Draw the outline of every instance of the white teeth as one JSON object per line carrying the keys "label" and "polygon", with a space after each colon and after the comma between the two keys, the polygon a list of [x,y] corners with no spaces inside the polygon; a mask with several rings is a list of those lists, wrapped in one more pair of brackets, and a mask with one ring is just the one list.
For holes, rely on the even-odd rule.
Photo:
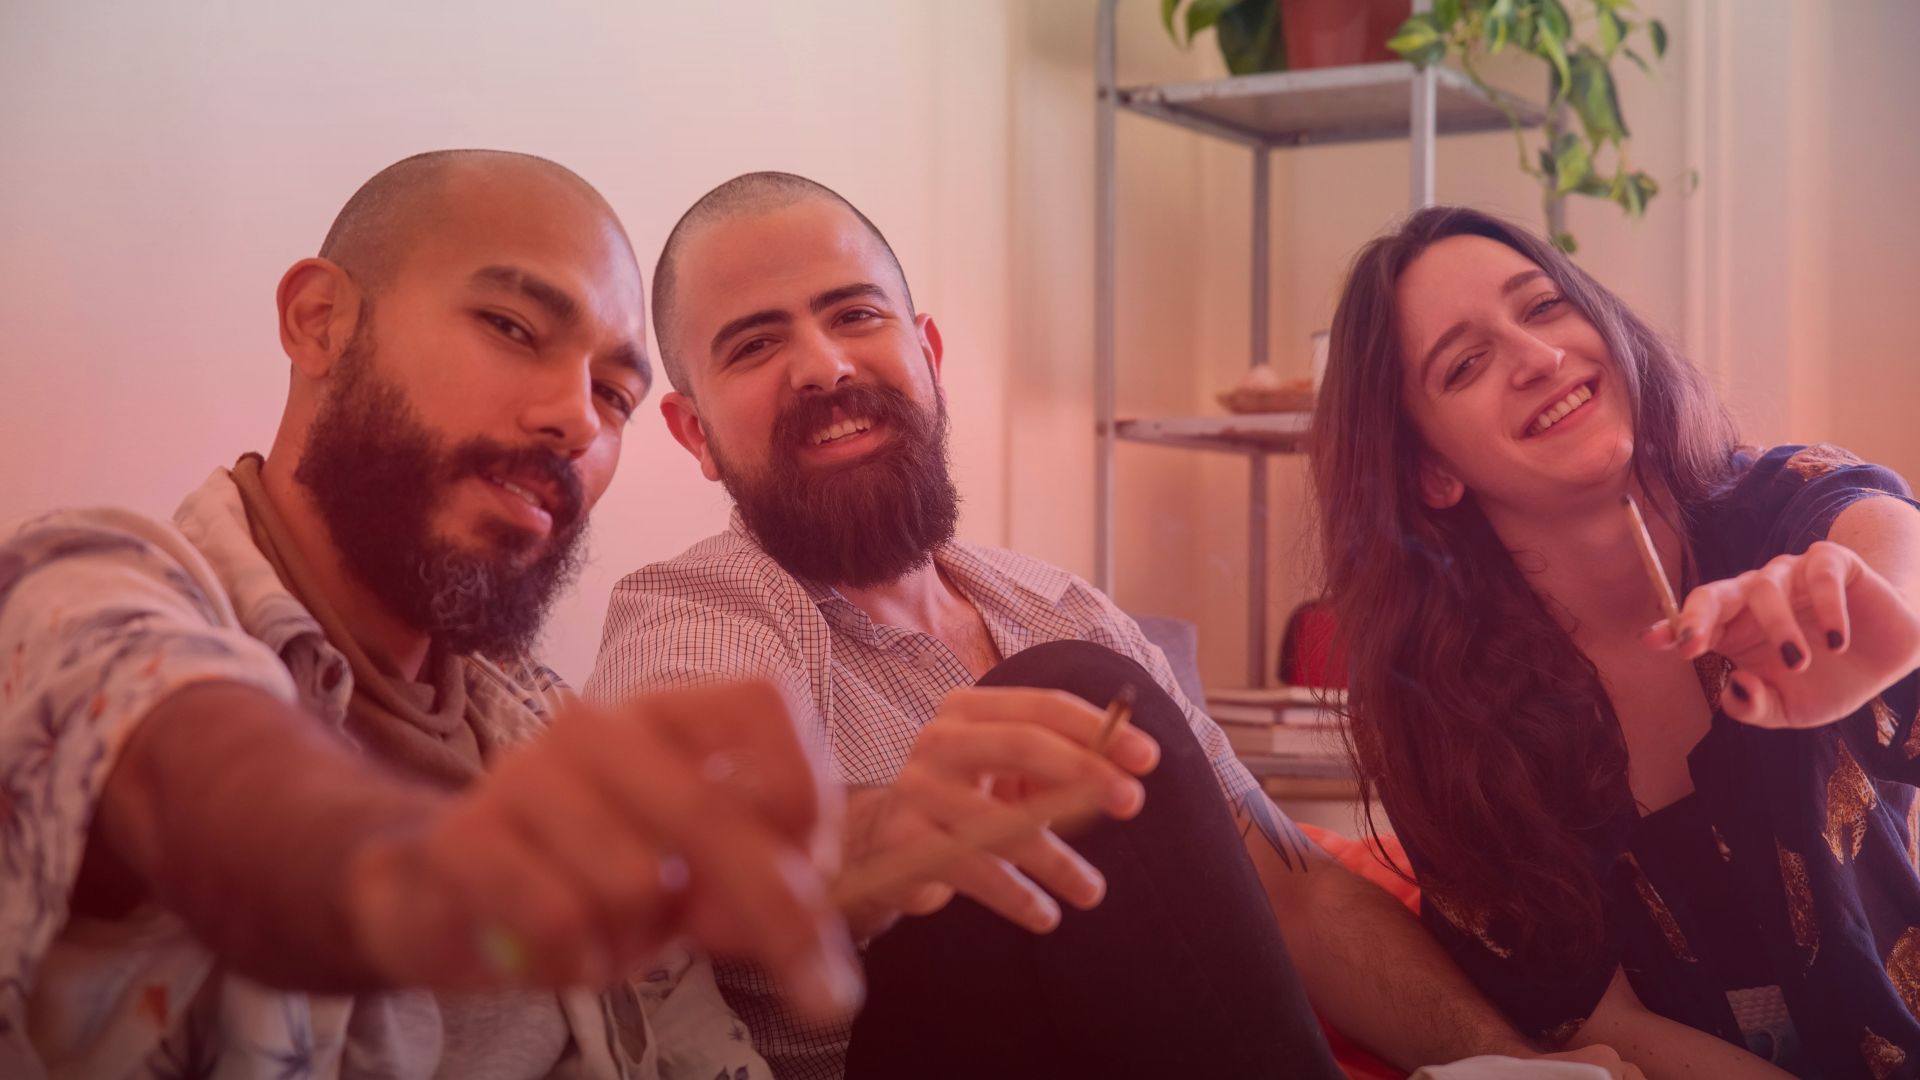
{"label": "white teeth", "polygon": [[1545,410],[1534,422],[1535,433],[1543,432],[1593,397],[1591,389],[1584,385],[1577,387],[1559,402]]}
{"label": "white teeth", "polygon": [[845,420],[816,432],[812,441],[816,446],[853,434],[868,430],[871,426],[868,420],[861,419],[857,420]]}
{"label": "white teeth", "polygon": [[510,481],[496,477],[492,479],[499,486],[522,499],[537,509],[545,509],[535,493]]}

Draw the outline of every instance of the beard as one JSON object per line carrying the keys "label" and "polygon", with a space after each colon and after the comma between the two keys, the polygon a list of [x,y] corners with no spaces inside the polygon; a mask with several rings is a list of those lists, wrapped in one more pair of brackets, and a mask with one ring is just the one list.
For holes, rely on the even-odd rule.
{"label": "beard", "polygon": [[[453,655],[477,654],[504,659],[528,653],[555,597],[575,579],[583,559],[586,518],[581,482],[563,456],[538,446],[513,448],[479,436],[449,447],[428,430],[402,390],[373,370],[373,349],[357,334],[339,360],[338,385],[320,407],[293,479],[307,489],[347,570],[397,616]],[[432,521],[460,481],[490,475],[529,475],[549,482],[559,498],[549,536],[542,538],[502,522],[490,521],[459,543],[436,534]]]}
{"label": "beard", "polygon": [[[757,473],[728,467],[716,442],[710,446],[723,483],[740,508],[746,526],[763,549],[787,572],[804,580],[860,588],[890,583],[927,564],[936,548],[954,538],[959,498],[950,477],[947,450],[948,421],[942,398],[933,410],[923,408],[895,388],[870,384],[850,384],[837,390],[800,397],[774,423],[767,468]],[[888,436],[882,444],[856,460],[823,467],[802,466],[798,456],[816,432],[832,423],[836,408],[845,417],[883,427]]]}

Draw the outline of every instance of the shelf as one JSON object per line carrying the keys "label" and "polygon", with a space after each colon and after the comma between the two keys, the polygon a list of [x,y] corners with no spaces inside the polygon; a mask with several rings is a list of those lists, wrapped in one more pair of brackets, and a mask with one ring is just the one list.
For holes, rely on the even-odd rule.
{"label": "shelf", "polygon": [[[1122,88],[1116,92],[1120,108],[1251,146],[1292,147],[1407,138],[1414,67],[1408,63],[1391,62]],[[1505,130],[1509,124],[1505,113],[1464,75],[1452,68],[1436,68],[1436,131],[1441,134]],[[1540,124],[1544,115],[1540,107],[1507,94],[1497,94],[1529,127]]]}
{"label": "shelf", "polygon": [[1240,414],[1221,416],[1164,418],[1119,420],[1115,426],[1115,437],[1123,441],[1177,447],[1243,453],[1299,453],[1305,451],[1311,413]]}

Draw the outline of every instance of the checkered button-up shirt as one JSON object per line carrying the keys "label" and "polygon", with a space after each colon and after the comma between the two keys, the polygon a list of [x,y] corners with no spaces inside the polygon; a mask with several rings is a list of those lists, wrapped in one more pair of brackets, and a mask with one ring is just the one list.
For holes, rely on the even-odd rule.
{"label": "checkered button-up shirt", "polygon": [[[737,512],[728,531],[698,543],[680,556],[630,573],[613,590],[598,662],[583,691],[588,699],[610,704],[641,690],[763,676],[783,684],[802,712],[801,723],[825,750],[840,780],[852,786],[891,783],[906,761],[920,731],[950,692],[975,681],[965,665],[942,641],[922,632],[875,622],[833,588],[790,576],[750,538]],[[1140,662],[1183,710],[1229,799],[1257,788],[1217,726],[1181,692],[1164,654],[1104,594],[1073,575],[1017,553],[954,542],[935,551],[936,564],[977,609],[1002,657],[1051,641],[1085,639]],[[783,1012],[765,975],[741,965],[721,964],[720,977],[730,1002],[751,1026],[755,1044],[781,1077],[830,1080],[843,1075],[848,1030],[804,1031]]]}

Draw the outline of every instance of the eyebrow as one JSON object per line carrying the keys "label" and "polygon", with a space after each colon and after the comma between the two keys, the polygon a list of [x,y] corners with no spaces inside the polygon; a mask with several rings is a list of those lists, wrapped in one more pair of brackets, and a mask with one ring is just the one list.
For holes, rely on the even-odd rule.
{"label": "eyebrow", "polygon": [[[744,331],[765,326],[784,326],[792,324],[793,316],[783,309],[765,309],[728,321],[715,333],[710,345],[710,352],[717,352],[726,341]],[[846,300],[861,297],[889,299],[885,289],[873,282],[854,282],[825,291],[809,299],[808,308],[811,313],[818,314]]]}
{"label": "eyebrow", "polygon": [[[1420,382],[1424,385],[1428,378],[1431,367],[1444,351],[1466,332],[1468,325],[1462,321],[1454,324],[1445,331],[1428,351],[1420,366]],[[1513,275],[1502,284],[1500,294],[1503,298],[1511,294],[1536,278],[1546,277],[1546,272],[1538,268],[1531,268]]]}
{"label": "eyebrow", "polygon": [[603,355],[605,360],[635,375],[641,382],[643,395],[651,389],[653,379],[651,365],[643,346],[636,342],[626,341]]}
{"label": "eyebrow", "polygon": [[579,306],[576,300],[563,289],[517,267],[493,264],[476,271],[471,280],[476,285],[515,291],[544,308],[551,317],[563,324],[574,324],[579,318]]}

